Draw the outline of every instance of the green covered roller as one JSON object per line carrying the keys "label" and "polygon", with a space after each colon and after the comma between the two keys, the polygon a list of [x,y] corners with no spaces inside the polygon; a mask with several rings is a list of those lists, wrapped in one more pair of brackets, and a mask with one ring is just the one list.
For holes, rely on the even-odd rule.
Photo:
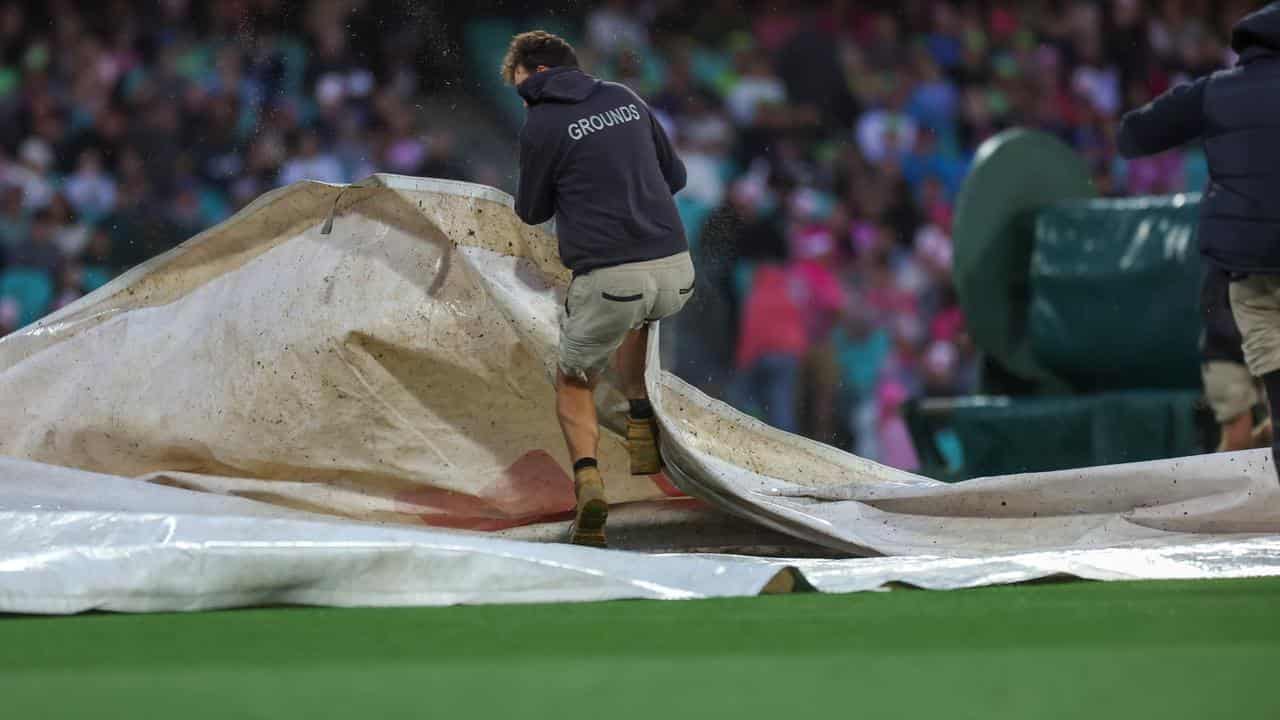
{"label": "green covered roller", "polygon": [[1030,297],[1029,276],[1036,213],[1046,206],[1066,200],[1095,196],[1086,165],[1072,149],[1047,133],[1016,128],[1002,133],[982,143],[957,201],[953,230],[955,283],[974,343],[1003,371],[1029,383],[1044,392],[1065,392],[1069,387],[1034,357],[1027,326]]}
{"label": "green covered roller", "polygon": [[1139,389],[1194,389],[1199,387],[1198,339],[1201,325],[1198,310],[1201,264],[1195,239],[1199,195],[1176,195],[1160,197],[1070,201],[1046,208],[1038,214],[1030,276],[1031,299],[1028,325],[1030,344],[1037,360],[1080,392]]}

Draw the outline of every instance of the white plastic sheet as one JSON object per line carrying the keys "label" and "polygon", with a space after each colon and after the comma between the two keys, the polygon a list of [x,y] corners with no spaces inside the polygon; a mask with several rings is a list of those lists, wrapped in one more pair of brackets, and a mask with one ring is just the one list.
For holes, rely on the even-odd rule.
{"label": "white plastic sheet", "polygon": [[1268,449],[1064,471],[1012,475],[945,484],[880,466],[806,439],[781,433],[716,402],[667,373],[653,373],[649,385],[667,442],[663,445],[668,471],[680,487],[723,508],[783,532],[855,554],[976,556],[1037,550],[1062,550],[1119,546],[1138,542],[1173,543],[1280,533],[1280,488]]}
{"label": "white plastic sheet", "polygon": [[722,555],[636,553],[502,539],[487,533],[372,524],[290,510],[240,498],[220,497],[132,480],[16,460],[0,460],[0,612],[55,614],[99,610],[131,612],[182,611],[271,604],[375,606],[587,601],[630,598],[687,599],[751,595],[798,586],[829,592],[873,591],[894,583],[930,589],[952,589],[1064,576],[1104,580],[1217,578],[1280,575],[1280,537],[1254,537],[1204,542],[1136,543],[1123,547],[971,557],[911,556],[837,560],[777,559]]}
{"label": "white plastic sheet", "polygon": [[[378,176],[349,188],[304,182],[266,196],[236,217],[0,343],[0,454],[24,460],[0,462],[0,610],[63,612],[84,608],[175,609],[262,602],[409,603],[697,596],[754,592],[778,567],[765,561],[645,557],[515,541],[561,539],[573,494],[551,400],[557,316],[567,277],[548,234],[519,224],[502,192],[461,183]],[[1280,492],[1266,451],[980,480],[951,486],[882,466],[767,427],[698,392],[658,366],[655,336],[647,381],[658,412],[671,481],[695,497],[766,528],[843,553],[911,557],[819,565],[800,563],[822,588],[855,589],[901,580],[937,588],[1014,581],[1058,572],[1093,577],[1164,577],[1170,567],[1201,577],[1269,574],[1280,521]],[[683,529],[723,516],[666,499],[679,494],[666,476],[630,478],[620,437],[607,430],[600,451],[616,519]],[[619,428],[621,400],[606,382],[597,398],[607,428]],[[746,564],[754,572],[720,587],[709,583]],[[716,549],[705,539],[686,548]]]}
{"label": "white plastic sheet", "polygon": [[[766,564],[743,564],[714,559],[600,551],[563,544],[539,544],[500,539],[476,533],[374,525],[295,512],[237,498],[217,498],[136,481],[14,461],[0,462],[6,478],[0,487],[0,612],[67,613],[98,609],[134,612],[203,609],[270,604],[373,605],[434,605],[466,603],[573,601],[627,598],[683,599],[758,594],[781,571]],[[16,481],[24,476],[51,489],[45,497]],[[113,491],[125,496],[120,502],[108,499]],[[99,496],[101,509],[89,509]]]}

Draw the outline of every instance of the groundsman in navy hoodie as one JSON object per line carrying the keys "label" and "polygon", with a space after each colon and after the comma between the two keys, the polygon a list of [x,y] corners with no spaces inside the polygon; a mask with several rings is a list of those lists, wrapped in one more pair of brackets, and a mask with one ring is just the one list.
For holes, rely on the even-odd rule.
{"label": "groundsman in navy hoodie", "polygon": [[657,426],[644,384],[648,323],[676,314],[694,292],[694,267],[672,195],[685,186],[686,174],[664,131],[643,100],[624,85],[598,80],[580,70],[573,47],[558,36],[535,30],[513,37],[501,69],[506,82],[513,84],[529,109],[520,137],[520,179],[515,211],[524,222],[537,225],[555,217],[561,260],[574,273],[562,310],[556,409],[574,466],[577,507],[572,537],[574,543],[603,546],[607,504],[597,460],[599,429],[592,391],[612,357],[631,407],[626,424],[631,474],[646,475],[660,472]]}
{"label": "groundsman in navy hoodie", "polygon": [[[1273,2],[1240,20],[1232,30],[1231,47],[1240,56],[1236,66],[1176,87],[1122,118],[1118,141],[1120,152],[1128,158],[1157,153],[1194,140],[1202,140],[1211,176],[1201,204],[1198,238],[1202,256],[1216,269],[1229,275],[1229,296],[1233,316],[1243,337],[1244,359],[1252,376],[1263,378],[1273,419],[1279,417],[1280,405],[1280,2]],[[1272,449],[1280,469],[1280,434],[1273,434]]]}

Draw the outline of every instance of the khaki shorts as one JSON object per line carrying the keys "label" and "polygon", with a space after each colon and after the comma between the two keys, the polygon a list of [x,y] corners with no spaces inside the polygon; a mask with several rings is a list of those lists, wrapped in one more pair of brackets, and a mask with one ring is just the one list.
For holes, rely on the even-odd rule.
{"label": "khaki shorts", "polygon": [[630,331],[650,322],[669,317],[680,311],[693,294],[695,272],[689,253],[685,252],[664,258],[599,269],[574,278],[567,291],[560,324],[559,365],[564,374],[584,381],[596,377],[606,368],[611,357]]}
{"label": "khaki shorts", "polygon": [[1280,276],[1252,275],[1240,280],[1231,281],[1229,293],[1233,316],[1243,337],[1243,351],[1249,371],[1255,377],[1261,378],[1267,374],[1280,369]]}
{"label": "khaki shorts", "polygon": [[1258,382],[1244,365],[1225,361],[1212,361],[1202,365],[1202,374],[1207,401],[1213,412],[1218,425],[1225,424],[1251,411],[1260,400]]}

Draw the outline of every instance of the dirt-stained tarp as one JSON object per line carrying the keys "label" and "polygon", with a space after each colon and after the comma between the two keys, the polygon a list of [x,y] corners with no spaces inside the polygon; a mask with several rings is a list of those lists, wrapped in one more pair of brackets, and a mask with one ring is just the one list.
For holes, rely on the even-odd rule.
{"label": "dirt-stained tarp", "polygon": [[[227,222],[136,269],[73,305],[0,341],[0,454],[243,497],[359,519],[495,530],[560,517],[573,507],[572,486],[555,416],[551,375],[559,302],[568,273],[558,262],[553,238],[516,220],[505,194],[470,184],[380,176],[350,188],[305,182],[269,194]],[[600,448],[612,502],[656,499],[677,493],[664,479],[627,476],[624,450],[617,436],[607,434]],[[607,407],[617,397],[601,392]]]}
{"label": "dirt-stained tarp", "polygon": [[[265,196],[230,220],[131,271],[88,297],[0,341],[0,455],[355,520],[486,531],[510,538],[554,540],[574,503],[568,463],[555,419],[552,384],[558,315],[568,277],[547,228],[524,227],[512,213],[509,196],[486,187],[443,181],[377,175],[352,187],[303,182]],[[620,436],[621,398],[607,382],[597,396],[606,425],[600,454],[611,502],[656,507],[685,491],[709,505],[780,532],[848,554],[964,556],[1240,540],[1280,532],[1280,491],[1266,451],[943,484],[886,467],[765,426],[704,395],[658,367],[655,338],[648,380],[664,434],[668,475],[631,478]],[[25,486],[36,498],[41,475],[25,463],[0,465],[0,474],[24,466],[26,477],[2,477],[9,491]]]}

